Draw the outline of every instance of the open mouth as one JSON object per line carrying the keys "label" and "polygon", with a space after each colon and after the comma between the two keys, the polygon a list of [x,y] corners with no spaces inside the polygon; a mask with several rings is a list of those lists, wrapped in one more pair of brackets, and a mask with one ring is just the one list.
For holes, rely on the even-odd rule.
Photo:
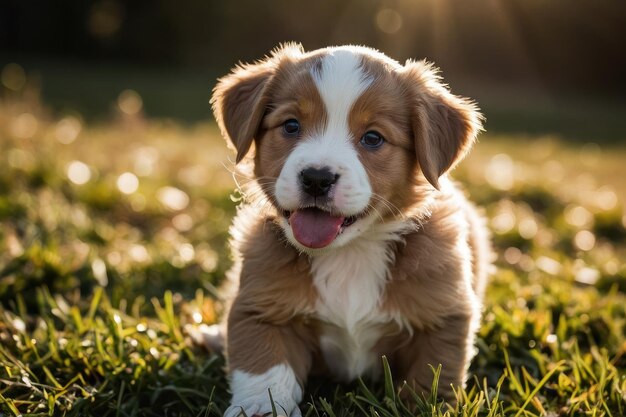
{"label": "open mouth", "polygon": [[283,210],[283,214],[287,219],[292,229],[295,238],[298,242],[307,247],[316,249],[325,247],[332,243],[345,229],[355,223],[361,216],[361,214],[347,217],[336,215],[315,207],[310,207],[296,210],[292,212]]}

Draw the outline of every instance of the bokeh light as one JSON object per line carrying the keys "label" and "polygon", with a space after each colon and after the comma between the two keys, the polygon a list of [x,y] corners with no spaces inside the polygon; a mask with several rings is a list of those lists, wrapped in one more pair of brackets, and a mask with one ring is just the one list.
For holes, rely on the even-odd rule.
{"label": "bokeh light", "polygon": [[159,158],[159,153],[154,147],[144,146],[136,150],[135,153],[134,170],[137,175],[142,177],[146,177],[152,174],[154,170]]}
{"label": "bokeh light", "polygon": [[588,285],[595,285],[600,277],[601,275],[597,269],[589,267],[583,267],[575,273],[575,280],[580,283]]}
{"label": "bokeh light", "polygon": [[606,185],[599,188],[593,197],[593,200],[598,208],[606,211],[611,210],[617,206],[618,200],[617,196],[612,187]]}
{"label": "bokeh light", "polygon": [[11,125],[11,133],[16,137],[20,139],[25,139],[32,138],[36,134],[38,127],[38,120],[33,114],[29,113],[22,113],[14,119]]}
{"label": "bokeh light", "polygon": [[136,262],[141,263],[145,263],[149,261],[150,257],[148,252],[145,246],[140,244],[132,244],[128,252],[132,259]]}
{"label": "bokeh light", "polygon": [[108,285],[108,279],[106,267],[105,262],[101,259],[98,258],[93,260],[91,266],[94,277],[97,281],[99,285],[104,287]]}
{"label": "bokeh light", "polygon": [[57,139],[60,143],[68,145],[74,142],[77,138],[82,129],[82,125],[79,119],[73,116],[69,116],[63,118],[57,122],[55,130],[55,135]]}
{"label": "bokeh light", "polygon": [[69,180],[75,184],[80,185],[86,184],[91,178],[91,171],[88,165],[80,161],[71,161],[67,166],[66,170],[66,174]]}
{"label": "bokeh light", "polygon": [[139,181],[136,175],[130,172],[125,172],[118,177],[117,182],[117,186],[120,192],[127,194],[131,194],[137,191],[139,185]]}
{"label": "bokeh light", "polygon": [[526,239],[530,239],[534,238],[538,230],[538,226],[534,218],[530,217],[524,217],[519,223],[518,228],[520,236]]}
{"label": "bokeh light", "polygon": [[24,170],[30,170],[36,163],[35,159],[31,152],[24,149],[16,148],[11,148],[7,153],[7,159],[9,166],[19,169]]}
{"label": "bokeh light", "polygon": [[547,256],[540,256],[535,263],[538,268],[547,273],[553,275],[558,275],[561,271],[561,264],[554,259]]}
{"label": "bokeh light", "polygon": [[9,63],[3,67],[2,72],[0,78],[3,86],[10,90],[19,91],[23,89],[26,83],[27,78],[24,70],[21,66],[16,63]]}
{"label": "bokeh light", "polygon": [[181,213],[172,218],[172,222],[173,226],[180,232],[185,232],[191,230],[193,226],[193,219],[190,215],[185,213]]}
{"label": "bokeh light", "polygon": [[388,8],[384,8],[379,11],[376,15],[375,21],[377,26],[379,30],[387,34],[395,34],[402,28],[403,22],[402,16],[396,10]]}
{"label": "bokeh light", "polygon": [[585,165],[591,167],[595,166],[601,160],[602,152],[600,147],[597,143],[588,143],[581,147],[579,154],[580,161]]}
{"label": "bokeh light", "polygon": [[587,230],[582,230],[577,232],[574,238],[574,243],[576,247],[583,251],[590,251],[595,246],[596,240],[595,235],[591,232]]}
{"label": "bokeh light", "polygon": [[588,210],[584,207],[579,205],[568,205],[565,210],[565,218],[568,223],[574,226],[578,227],[582,227],[589,226],[593,221],[593,214]]}
{"label": "bokeh light", "polygon": [[489,162],[485,171],[485,178],[487,182],[495,188],[501,190],[510,190],[514,184],[514,164],[512,158],[506,154],[499,154],[494,156],[493,156]]}
{"label": "bokeh light", "polygon": [[134,116],[138,114],[141,110],[143,106],[143,101],[140,95],[136,91],[128,89],[121,92],[118,98],[118,106],[121,111],[125,114],[129,116]]}
{"label": "bokeh light", "polygon": [[520,261],[522,257],[522,253],[520,249],[516,247],[509,247],[504,251],[503,255],[506,262],[512,265],[516,264]]}
{"label": "bokeh light", "polygon": [[176,211],[183,210],[188,206],[189,202],[189,198],[187,194],[183,191],[177,188],[169,186],[160,188],[157,192],[157,199],[165,206],[171,210]]}
{"label": "bokeh light", "polygon": [[89,13],[88,28],[91,34],[99,38],[108,38],[114,36],[120,29],[122,22],[122,8],[118,2],[110,0],[101,0],[96,2],[92,5]]}
{"label": "bokeh light", "polygon": [[145,210],[147,204],[146,197],[143,195],[139,193],[135,193],[131,195],[129,199],[131,208],[136,212],[141,212]]}
{"label": "bokeh light", "polygon": [[195,251],[193,245],[192,245],[188,243],[185,243],[180,245],[179,250],[179,255],[183,262],[187,263],[193,260],[195,255]]}

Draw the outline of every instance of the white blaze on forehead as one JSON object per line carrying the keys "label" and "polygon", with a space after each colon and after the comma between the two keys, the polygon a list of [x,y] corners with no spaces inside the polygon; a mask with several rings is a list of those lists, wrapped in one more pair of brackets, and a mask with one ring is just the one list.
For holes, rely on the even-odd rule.
{"label": "white blaze on forehead", "polygon": [[354,103],[369,86],[372,82],[372,77],[367,75],[362,68],[362,56],[354,51],[347,49],[330,49],[329,54],[322,59],[321,67],[312,70],[312,76],[325,105],[327,116],[327,125],[323,137],[329,140],[349,140],[351,135],[348,124],[349,113]]}
{"label": "white blaze on forehead", "polygon": [[[359,215],[365,211],[372,196],[372,190],[368,175],[360,158],[354,136],[365,132],[351,133],[349,123],[350,113],[355,103],[373,81],[373,77],[364,71],[362,63],[364,51],[354,47],[328,48],[318,65],[310,70],[311,75],[325,107],[326,125],[301,138],[289,155],[276,182],[275,194],[278,205],[285,210],[294,211],[311,205],[311,198],[303,192],[299,179],[303,170],[310,167],[317,168],[326,168],[336,176],[337,180],[329,192],[329,211],[339,213],[345,217]],[[366,230],[366,219],[361,219],[338,235],[331,245],[337,247],[343,245]],[[300,248],[288,222],[285,218],[281,225],[289,241]]]}

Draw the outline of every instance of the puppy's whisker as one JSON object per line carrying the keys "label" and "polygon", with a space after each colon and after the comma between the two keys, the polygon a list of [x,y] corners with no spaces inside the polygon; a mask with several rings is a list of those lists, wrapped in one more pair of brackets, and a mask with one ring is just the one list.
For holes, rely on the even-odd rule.
{"label": "puppy's whisker", "polygon": [[381,196],[375,193],[372,194],[372,199],[373,199],[377,202],[381,203],[390,213],[391,214],[404,220],[406,217],[405,213],[399,208],[388,200]]}
{"label": "puppy's whisker", "polygon": [[369,216],[370,212],[374,212],[376,215],[380,220],[382,222],[384,221],[384,217],[382,216],[380,212],[374,205],[370,204],[368,204],[365,210],[365,211]]}
{"label": "puppy's whisker", "polygon": [[244,183],[239,183],[238,191],[241,193],[244,198],[248,200],[252,200],[259,196],[266,197],[266,194],[273,194],[275,187],[275,179],[271,177],[260,177],[260,179],[253,179],[245,178],[246,182]]}

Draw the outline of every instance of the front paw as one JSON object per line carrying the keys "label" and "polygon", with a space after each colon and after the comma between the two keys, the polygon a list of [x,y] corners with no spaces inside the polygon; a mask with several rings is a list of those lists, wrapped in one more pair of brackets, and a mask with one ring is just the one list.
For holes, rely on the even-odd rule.
{"label": "front paw", "polygon": [[[224,417],[265,417],[272,416],[273,413],[270,401],[264,404],[256,404],[241,405],[231,404],[224,413]],[[277,416],[294,417],[301,417],[302,415],[300,409],[294,403],[290,413],[286,410],[290,407],[284,407],[276,402],[275,405]]]}
{"label": "front paw", "polygon": [[281,364],[273,367],[261,374],[253,374],[235,369],[231,375],[231,388],[233,395],[230,407],[224,412],[224,417],[253,416],[271,416],[275,407],[277,415],[289,417],[300,417],[301,413],[297,405],[302,400],[302,389],[298,383],[291,367],[285,364]]}

